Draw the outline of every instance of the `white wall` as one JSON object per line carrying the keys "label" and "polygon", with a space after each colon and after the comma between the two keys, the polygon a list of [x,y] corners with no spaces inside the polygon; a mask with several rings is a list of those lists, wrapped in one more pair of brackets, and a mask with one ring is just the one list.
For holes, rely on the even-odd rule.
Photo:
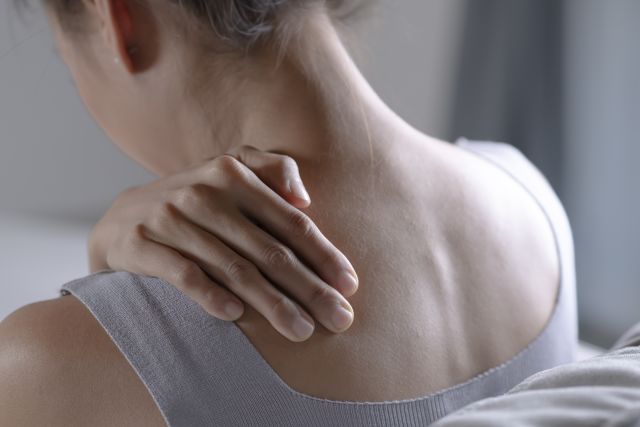
{"label": "white wall", "polygon": [[0,211],[25,212],[57,217],[92,220],[98,216],[120,189],[149,178],[142,170],[112,146],[86,113],[73,87],[66,69],[56,55],[47,24],[40,14],[25,13],[25,24],[17,17],[12,1],[2,0],[0,7]]}
{"label": "white wall", "polygon": [[85,248],[85,240],[90,227],[86,224],[23,215],[17,216],[4,214],[0,214],[0,268],[2,280],[0,284],[0,319],[22,305],[39,300],[53,298],[58,295],[59,286],[74,278],[85,275],[88,263]]}
{"label": "white wall", "polygon": [[[91,226],[121,189],[149,180],[150,176],[111,145],[83,109],[65,69],[57,57],[45,22],[41,14],[27,14],[26,25],[19,20],[13,10],[12,1],[2,0],[0,6],[0,267],[4,279],[0,284],[0,318],[26,302],[53,296],[61,283],[86,273],[84,238]],[[415,126],[438,136],[443,136],[452,75],[452,54],[457,43],[459,0],[380,0],[378,5],[357,25],[359,45],[356,56],[373,85],[390,105]]]}

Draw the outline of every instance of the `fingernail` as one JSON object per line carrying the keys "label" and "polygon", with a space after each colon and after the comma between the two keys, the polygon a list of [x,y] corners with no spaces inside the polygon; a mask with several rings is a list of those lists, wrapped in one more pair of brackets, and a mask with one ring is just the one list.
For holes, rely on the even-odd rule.
{"label": "fingernail", "polygon": [[297,316],[294,321],[292,327],[294,333],[298,339],[305,340],[311,336],[314,330],[314,326],[309,322],[301,316]]}
{"label": "fingernail", "polygon": [[357,290],[358,286],[358,279],[356,274],[349,271],[344,271],[339,277],[337,282],[337,286],[340,293],[345,294],[353,294]]}
{"label": "fingernail", "polygon": [[352,323],[354,318],[353,312],[348,310],[344,306],[339,306],[334,312],[332,317],[332,321],[335,328],[339,331],[343,331],[347,329]]}
{"label": "fingernail", "polygon": [[226,303],[224,310],[227,316],[233,320],[235,320],[239,319],[242,315],[244,311],[243,306],[237,302],[233,301],[230,301]]}
{"label": "fingernail", "polygon": [[296,197],[303,200],[308,202],[310,201],[310,197],[303,184],[302,181],[298,180],[299,179],[295,179],[291,181],[290,180],[290,185],[291,193]]}

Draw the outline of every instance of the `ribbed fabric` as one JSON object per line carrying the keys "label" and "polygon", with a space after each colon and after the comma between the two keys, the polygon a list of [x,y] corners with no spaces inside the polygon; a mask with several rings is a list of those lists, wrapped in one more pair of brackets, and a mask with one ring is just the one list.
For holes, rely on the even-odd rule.
{"label": "ribbed fabric", "polygon": [[130,363],[155,400],[168,426],[425,426],[470,403],[483,398],[503,394],[531,374],[574,360],[577,343],[577,325],[572,241],[567,219],[559,202],[548,186],[538,184],[537,170],[515,149],[505,144],[472,142],[460,139],[458,145],[479,155],[503,169],[535,197],[546,214],[554,231],[562,270],[559,295],[551,318],[540,335],[523,350],[507,362],[454,387],[416,399],[381,402],[354,402],[326,400],[299,393],[284,383],[235,324],[218,320],[210,316],[171,285],[159,279],[122,272],[102,271],[66,284],[62,291],[72,293],[90,310]]}

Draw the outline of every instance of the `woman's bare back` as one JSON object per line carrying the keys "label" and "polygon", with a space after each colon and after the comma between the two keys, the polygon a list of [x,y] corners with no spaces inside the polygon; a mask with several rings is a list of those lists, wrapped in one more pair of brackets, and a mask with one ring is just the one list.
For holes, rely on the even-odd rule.
{"label": "woman's bare back", "polygon": [[[302,176],[312,183],[314,205],[307,213],[327,236],[353,261],[360,278],[360,290],[350,299],[357,317],[350,331],[336,336],[319,327],[313,337],[304,343],[292,343],[281,336],[255,311],[248,309],[237,325],[282,380],[297,392],[326,399],[350,401],[385,401],[420,397],[459,384],[514,357],[542,331],[552,313],[559,280],[559,268],[553,234],[544,214],[533,197],[503,171],[483,159],[449,144],[424,144],[420,137],[383,161],[370,182],[363,168],[341,178]],[[89,312],[73,296],[31,306],[17,313],[6,328],[29,349],[30,359],[18,363],[24,376],[34,375],[33,389],[56,396],[51,412],[73,411],[75,419],[97,425],[121,421],[120,425],[154,425],[163,423],[154,401],[130,365]],[[117,396],[97,409],[98,396]],[[41,378],[35,365],[48,372],[45,385],[35,379]],[[59,399],[60,383],[70,392],[65,399]],[[375,192],[362,191],[363,181],[375,186]]]}
{"label": "woman's bare back", "polygon": [[356,313],[354,324],[347,332],[336,336],[321,329],[306,343],[291,343],[279,336],[253,311],[249,311],[237,324],[284,381],[299,392],[332,400],[381,401],[420,397],[463,382],[510,359],[527,346],[542,330],[551,315],[559,283],[559,267],[553,233],[543,211],[532,196],[505,172],[483,159],[449,144],[428,145],[419,137],[392,160],[398,174],[377,176],[375,196],[371,198],[360,188],[367,179],[366,173],[337,182],[324,181],[312,196],[315,202],[309,215],[331,241],[352,260],[360,278],[359,292],[349,299]]}

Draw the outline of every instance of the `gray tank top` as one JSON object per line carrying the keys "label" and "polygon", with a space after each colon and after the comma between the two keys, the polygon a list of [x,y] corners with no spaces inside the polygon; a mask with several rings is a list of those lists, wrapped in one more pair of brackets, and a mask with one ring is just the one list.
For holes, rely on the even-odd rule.
{"label": "gray tank top", "polygon": [[127,359],[154,399],[168,426],[425,426],[470,403],[484,398],[503,394],[527,377],[539,371],[573,361],[577,344],[577,320],[572,236],[564,210],[553,192],[536,170],[518,150],[508,145],[488,142],[472,142],[461,138],[456,144],[491,162],[521,184],[536,200],[545,213],[554,232],[561,266],[561,282],[557,300],[551,317],[544,329],[528,346],[508,361],[459,384],[436,393],[414,399],[379,402],[336,401],[313,397],[293,390],[279,377],[235,323],[220,321],[208,315],[171,285],[157,278],[105,270],[63,285],[63,294],[73,294],[89,309]]}

